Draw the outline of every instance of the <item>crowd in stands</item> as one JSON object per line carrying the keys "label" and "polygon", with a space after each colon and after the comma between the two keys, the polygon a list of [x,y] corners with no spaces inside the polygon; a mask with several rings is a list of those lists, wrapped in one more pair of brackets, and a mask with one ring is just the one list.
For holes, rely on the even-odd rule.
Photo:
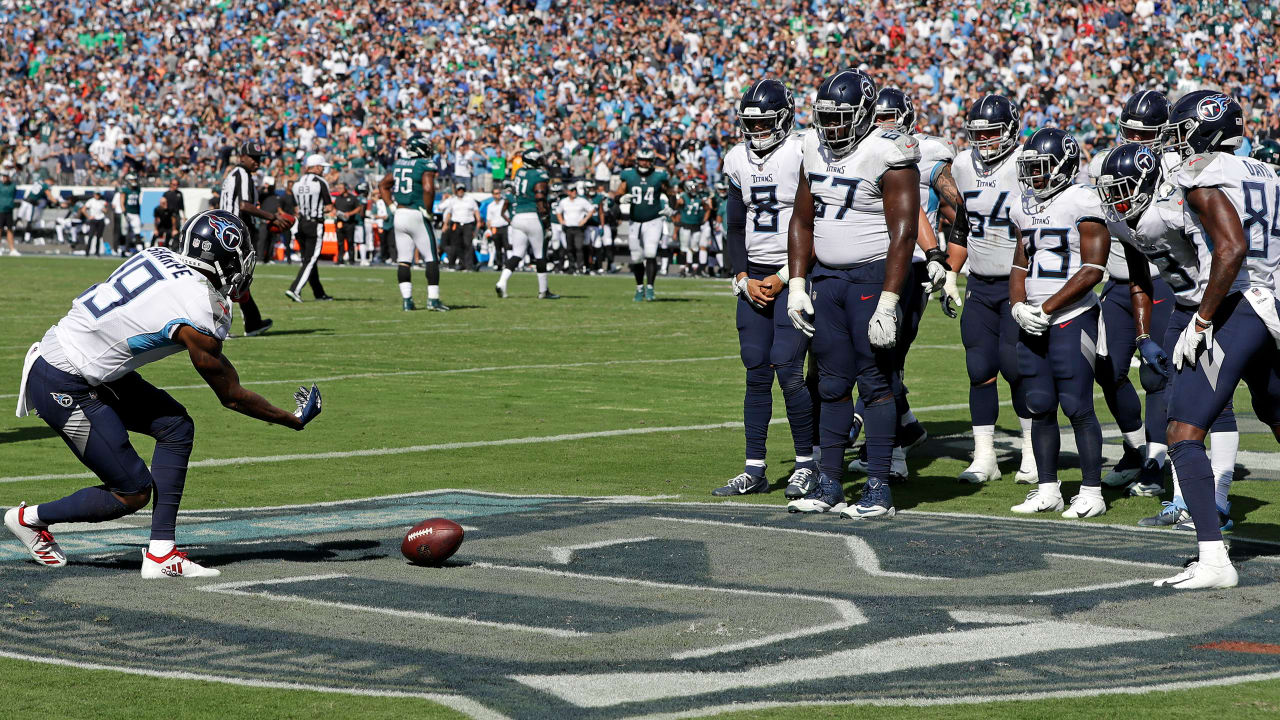
{"label": "crowd in stands", "polygon": [[852,3],[829,0],[685,0],[441,0],[431,3],[305,0],[143,2],[139,0],[0,0],[0,161],[21,182],[115,185],[129,171],[148,184],[216,185],[241,140],[258,137],[269,151],[262,173],[288,183],[308,153],[325,153],[336,176],[349,184],[378,177],[408,133],[425,132],[439,141],[446,179],[483,192],[508,178],[523,143],[534,142],[558,156],[564,176],[604,180],[620,172],[641,136],[651,140],[678,177],[718,178],[721,156],[738,138],[731,111],[743,87],[764,73],[782,78],[796,91],[799,125],[807,125],[807,106],[822,77],[841,65],[864,65],[881,84],[902,87],[914,98],[922,131],[960,139],[963,111],[982,93],[1005,93],[1021,103],[1025,129],[1052,122],[1071,130],[1086,145],[1111,143],[1120,106],[1135,88],[1156,87],[1175,95],[1203,85],[1218,86],[1242,100],[1251,137],[1280,137],[1280,3],[1276,0],[1119,0],[1115,2],[1041,2],[1037,0],[879,1]]}

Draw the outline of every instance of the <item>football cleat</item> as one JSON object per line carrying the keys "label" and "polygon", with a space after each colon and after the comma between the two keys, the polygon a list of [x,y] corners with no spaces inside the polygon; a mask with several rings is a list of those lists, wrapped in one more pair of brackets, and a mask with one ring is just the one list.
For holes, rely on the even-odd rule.
{"label": "football cleat", "polygon": [[143,579],[154,579],[170,577],[179,578],[215,577],[221,574],[219,570],[211,568],[206,568],[188,558],[186,553],[179,550],[176,547],[162,557],[155,556],[144,549],[141,575]]}
{"label": "football cleat", "polygon": [[794,513],[812,513],[839,512],[847,507],[840,482],[820,473],[817,486],[803,498],[791,501],[787,506],[788,511]]}
{"label": "football cleat", "polygon": [[1182,497],[1178,496],[1171,501],[1163,502],[1163,508],[1157,515],[1139,520],[1137,525],[1145,527],[1162,527],[1174,525],[1190,521],[1190,515]]}
{"label": "football cleat", "polygon": [[273,325],[273,321],[270,319],[263,319],[262,324],[258,327],[252,330],[246,329],[245,336],[248,337],[253,337],[261,335],[267,332]]}
{"label": "football cleat", "polygon": [[818,473],[812,468],[797,468],[790,477],[784,494],[787,499],[799,499],[805,497],[817,487],[818,479]]}
{"label": "football cleat", "polygon": [[[1233,528],[1234,524],[1230,516],[1230,503],[1227,508],[1217,507],[1221,531],[1229,530]],[[1188,511],[1186,518],[1174,526],[1175,530],[1182,530],[1195,531],[1195,524]]]}
{"label": "football cleat", "polygon": [[840,512],[840,517],[851,519],[877,517],[892,517],[897,513],[893,504],[889,484],[876,478],[869,478],[858,500],[853,506],[849,506]]}
{"label": "football cleat", "polygon": [[318,301],[326,302],[329,301],[334,301],[335,299],[333,296],[326,294],[314,298]]}
{"label": "football cleat", "polygon": [[[892,452],[890,470],[888,480],[890,484],[905,483],[909,478],[909,470],[905,458],[905,452],[903,448],[895,447]],[[847,465],[849,471],[867,474],[867,467],[866,448],[865,443],[860,449],[857,458]]]}
{"label": "football cleat", "polygon": [[769,487],[767,479],[763,475],[759,476],[744,472],[729,481],[725,486],[713,490],[711,494],[718,497],[732,496],[767,492]]}
{"label": "football cleat", "polygon": [[1023,502],[1010,508],[1012,512],[1023,514],[1031,514],[1049,511],[1062,511],[1064,504],[1059,485],[1054,484],[1051,491],[1042,490],[1043,485],[1038,485],[1029,492]]}
{"label": "football cleat", "polygon": [[499,299],[506,299],[508,296],[507,291],[500,285],[495,285],[494,287],[496,294]]}
{"label": "football cleat", "polygon": [[1126,446],[1122,457],[1111,470],[1102,479],[1103,484],[1112,487],[1121,487],[1129,484],[1136,480],[1143,469],[1143,451]]}
{"label": "football cleat", "polygon": [[644,293],[644,301],[652,301],[656,300],[655,291],[653,286],[646,286]]}
{"label": "football cleat", "polygon": [[645,299],[645,291],[641,288],[636,290],[633,300],[635,302],[643,302]]}
{"label": "football cleat", "polygon": [[1127,494],[1131,496],[1146,497],[1158,497],[1164,493],[1163,478],[1163,469],[1155,459],[1148,459],[1143,465],[1137,480],[1131,483],[1127,489]]}
{"label": "football cleat", "polygon": [[982,484],[1000,480],[1001,474],[995,456],[980,458],[976,456],[970,466],[958,476],[958,481],[963,483]]}
{"label": "football cleat", "polygon": [[1238,583],[1238,573],[1230,561],[1224,566],[1212,565],[1198,561],[1193,561],[1177,575],[1165,579],[1157,580],[1153,583],[1153,587],[1164,587],[1181,590],[1200,589],[1218,589],[1235,587]]}
{"label": "football cleat", "polygon": [[1062,514],[1062,518],[1073,519],[1079,519],[1099,516],[1105,514],[1107,510],[1106,504],[1102,498],[1083,494],[1079,494],[1071,499],[1071,504]]}
{"label": "football cleat", "polygon": [[906,425],[899,429],[898,445],[901,447],[904,453],[908,453],[921,445],[927,441],[929,437],[927,430],[919,421],[915,421]]}
{"label": "football cleat", "polygon": [[538,293],[538,299],[551,300],[556,300],[561,299],[561,296],[549,290]]}
{"label": "football cleat", "polygon": [[5,513],[4,520],[6,526],[25,546],[33,558],[42,565],[50,567],[64,567],[67,563],[67,557],[46,527],[27,525],[24,518],[26,505],[24,501],[17,507],[11,508]]}
{"label": "football cleat", "polygon": [[1015,476],[1015,484],[1038,484],[1038,471],[1033,451],[1029,445],[1024,445],[1022,452],[1020,466]]}
{"label": "football cleat", "polygon": [[295,302],[301,303],[303,301],[300,295],[292,290],[290,289],[283,292],[290,299]]}
{"label": "football cleat", "polygon": [[450,308],[442,303],[440,299],[428,299],[427,308],[429,311],[442,312],[446,312],[450,310]]}

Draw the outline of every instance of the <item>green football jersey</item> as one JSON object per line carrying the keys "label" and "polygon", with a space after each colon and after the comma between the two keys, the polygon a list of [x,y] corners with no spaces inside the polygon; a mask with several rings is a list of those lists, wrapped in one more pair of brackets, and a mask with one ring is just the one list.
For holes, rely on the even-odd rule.
{"label": "green football jersey", "polygon": [[399,207],[432,210],[423,206],[423,200],[424,176],[428,173],[434,174],[438,172],[438,168],[434,160],[425,158],[399,158],[394,163],[391,170],[393,178],[393,199]]}
{"label": "green football jersey", "polygon": [[681,194],[682,207],[679,221],[682,226],[689,227],[701,226],[705,210],[706,194],[702,192],[689,193],[685,192]]}
{"label": "green football jersey", "polygon": [[121,187],[117,192],[123,195],[124,212],[127,214],[140,214],[140,194],[141,192],[139,187]]}
{"label": "green football jersey", "polygon": [[0,212],[10,212],[15,208],[17,187],[15,183],[11,180],[7,182],[0,182]]}
{"label": "green football jersey", "polygon": [[634,169],[625,169],[620,175],[630,201],[630,217],[632,221],[642,222],[655,219],[661,215],[663,189],[668,183],[668,174],[662,170],[654,170],[645,176]]}
{"label": "green football jersey", "polygon": [[[511,211],[513,215],[523,213],[534,213],[538,212],[537,202],[534,194],[535,188],[539,183],[549,182],[548,177],[541,169],[522,166],[513,179],[513,191],[515,200]],[[548,202],[550,202],[550,195],[548,189]]]}

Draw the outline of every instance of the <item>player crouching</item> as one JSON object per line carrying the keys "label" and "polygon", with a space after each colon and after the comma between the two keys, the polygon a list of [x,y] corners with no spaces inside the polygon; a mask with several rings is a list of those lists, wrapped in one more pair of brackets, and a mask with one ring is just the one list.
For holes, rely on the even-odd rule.
{"label": "player crouching", "polygon": [[[195,435],[195,425],[183,406],[162,390],[146,382],[135,369],[185,349],[193,365],[226,407],[254,418],[300,430],[322,410],[318,388],[299,388],[296,413],[281,409],[241,386],[236,370],[221,351],[232,321],[229,294],[246,290],[252,279],[256,256],[246,227],[233,213],[211,209],[187,221],[175,249],[156,247],[142,251],[74,300],[70,311],[27,352],[16,414],[21,418],[34,409],[102,483],[54,501],[29,507],[24,503],[5,512],[5,524],[42,566],[63,567],[68,560],[48,528],[60,522],[107,522],[139,511],[154,497],[150,544],[143,552],[142,578],[218,576],[220,571],[199,565],[175,546],[175,525]],[[130,444],[128,432],[146,433],[157,440],[150,470]]]}

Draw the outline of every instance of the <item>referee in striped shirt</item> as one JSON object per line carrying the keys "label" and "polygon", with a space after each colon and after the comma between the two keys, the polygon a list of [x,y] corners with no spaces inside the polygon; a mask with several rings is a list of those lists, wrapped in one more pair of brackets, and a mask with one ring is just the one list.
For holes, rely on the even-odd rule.
{"label": "referee in striped shirt", "polygon": [[[219,209],[233,213],[243,221],[250,230],[250,237],[254,237],[253,229],[255,224],[253,218],[257,218],[264,222],[276,220],[278,216],[260,209],[256,186],[251,175],[259,168],[264,152],[260,144],[252,139],[241,144],[237,153],[237,164],[229,170],[221,185],[218,205]],[[240,305],[245,321],[245,336],[255,336],[266,332],[273,324],[271,319],[263,319],[249,289],[242,291],[231,298]]]}
{"label": "referee in striped shirt", "polygon": [[329,164],[323,155],[311,154],[305,161],[305,174],[293,185],[293,194],[297,205],[298,217],[297,239],[301,249],[301,267],[293,285],[284,293],[295,302],[302,302],[300,292],[304,284],[309,284],[316,300],[326,301],[334,299],[325,293],[318,276],[318,263],[321,254],[324,217],[333,212],[333,203],[328,184],[320,174]]}

